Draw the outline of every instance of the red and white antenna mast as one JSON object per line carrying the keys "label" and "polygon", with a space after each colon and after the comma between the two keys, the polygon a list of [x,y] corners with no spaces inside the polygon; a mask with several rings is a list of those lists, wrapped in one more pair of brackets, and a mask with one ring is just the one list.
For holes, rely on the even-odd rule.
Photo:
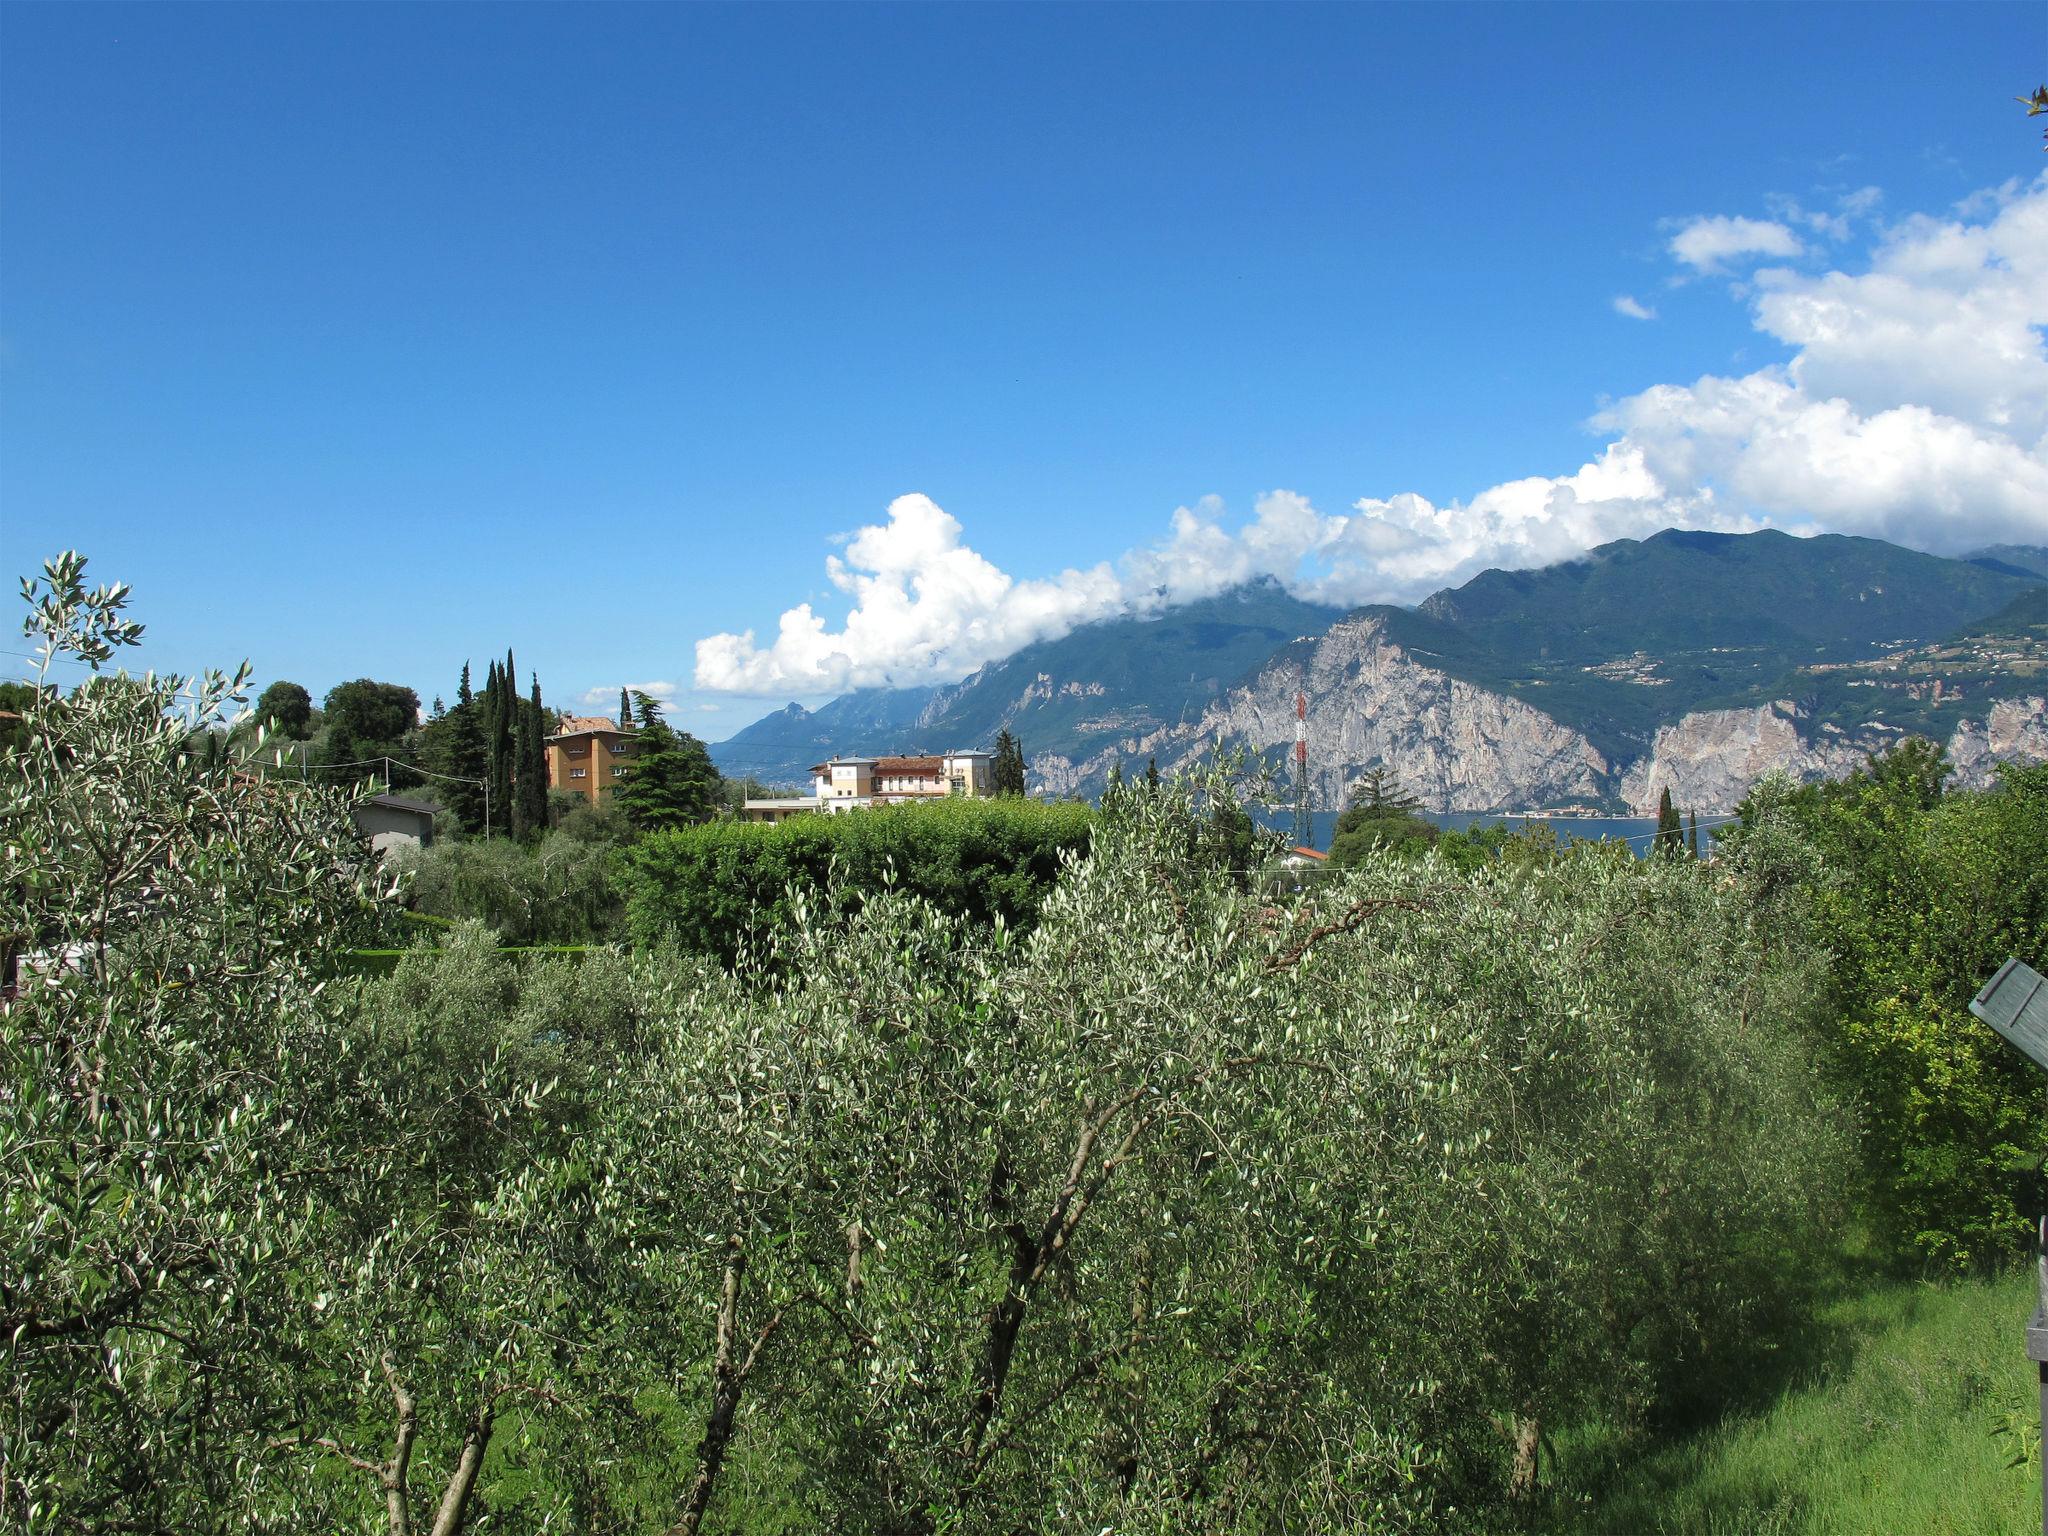
{"label": "red and white antenna mast", "polygon": [[1296,847],[1313,847],[1313,828],[1309,805],[1308,773],[1307,762],[1308,757],[1305,691],[1298,691],[1296,701],[1297,726],[1294,751],[1295,767],[1295,800],[1293,838]]}

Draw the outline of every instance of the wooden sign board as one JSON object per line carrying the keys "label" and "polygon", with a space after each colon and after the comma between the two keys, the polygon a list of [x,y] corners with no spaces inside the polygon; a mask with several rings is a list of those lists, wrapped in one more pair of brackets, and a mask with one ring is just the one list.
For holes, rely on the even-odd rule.
{"label": "wooden sign board", "polygon": [[2048,1072],[2048,980],[2016,958],[2007,961],[1969,1004],[1971,1012],[1990,1026],[2043,1070]]}

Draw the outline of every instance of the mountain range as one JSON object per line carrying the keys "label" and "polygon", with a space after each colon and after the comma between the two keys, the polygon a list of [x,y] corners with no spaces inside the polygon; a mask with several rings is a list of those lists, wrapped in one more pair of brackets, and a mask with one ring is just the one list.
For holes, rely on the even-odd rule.
{"label": "mountain range", "polygon": [[2009,545],[1953,560],[1866,538],[1668,531],[1534,571],[1487,571],[1412,608],[1374,605],[1348,611],[1303,600],[1264,580],[1150,617],[1108,620],[1027,647],[953,685],[852,692],[812,712],[793,703],[710,749],[723,771],[778,783],[806,782],[810,764],[836,752],[886,753],[985,746],[1004,728],[1022,741],[1038,791],[1094,794],[1115,765],[1171,768],[1227,745],[1245,746],[1282,766],[1293,741],[1295,692],[1308,696],[1312,801],[1334,807],[1365,768],[1384,763],[1427,804],[1441,809],[1642,808],[1668,787],[1689,808],[1725,811],[1757,775],[1776,767],[1805,778],[1839,772],[1910,731],[1944,740],[1966,772],[1986,776],[1996,756],[2048,757],[2048,549]]}

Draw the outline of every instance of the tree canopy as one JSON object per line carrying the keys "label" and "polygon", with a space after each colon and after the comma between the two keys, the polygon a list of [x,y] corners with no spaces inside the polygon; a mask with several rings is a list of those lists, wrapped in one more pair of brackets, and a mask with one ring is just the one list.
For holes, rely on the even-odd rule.
{"label": "tree canopy", "polygon": [[709,820],[718,806],[721,777],[702,742],[688,732],[676,732],[663,718],[660,703],[645,693],[636,694],[638,721],[626,774],[612,795],[613,801],[636,829],[645,832],[688,826]]}
{"label": "tree canopy", "polygon": [[324,724],[329,736],[324,760],[337,764],[348,764],[372,757],[404,755],[403,741],[417,726],[420,706],[417,694],[409,687],[362,678],[336,685],[326,696],[323,705]]}
{"label": "tree canopy", "polygon": [[1380,764],[1367,769],[1348,794],[1346,809],[1338,816],[1329,853],[1329,862],[1340,867],[1351,867],[1382,851],[1412,854],[1426,851],[1437,840],[1438,828],[1419,812],[1420,802],[1404,790],[1390,769]]}
{"label": "tree canopy", "polygon": [[312,698],[303,686],[285,679],[270,684],[257,699],[255,713],[258,720],[266,724],[275,732],[289,737],[302,739],[307,734],[312,712]]}

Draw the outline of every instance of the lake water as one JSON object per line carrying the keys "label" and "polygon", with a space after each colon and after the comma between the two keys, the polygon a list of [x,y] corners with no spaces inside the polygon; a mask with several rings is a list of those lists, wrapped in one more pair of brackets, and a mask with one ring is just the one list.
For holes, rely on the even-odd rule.
{"label": "lake water", "polygon": [[[1626,839],[1631,849],[1640,856],[1649,849],[1656,826],[1655,817],[1561,817],[1548,821],[1562,840]],[[1504,824],[1517,828],[1542,819],[1488,813],[1448,812],[1424,813],[1428,819],[1449,830],[1462,830],[1470,826]],[[1315,849],[1327,851],[1332,841],[1337,812],[1312,812]],[[1254,807],[1254,814],[1262,823],[1284,833],[1292,830],[1292,812],[1268,807]],[[1703,817],[1701,829],[1703,851],[1714,830]]]}

